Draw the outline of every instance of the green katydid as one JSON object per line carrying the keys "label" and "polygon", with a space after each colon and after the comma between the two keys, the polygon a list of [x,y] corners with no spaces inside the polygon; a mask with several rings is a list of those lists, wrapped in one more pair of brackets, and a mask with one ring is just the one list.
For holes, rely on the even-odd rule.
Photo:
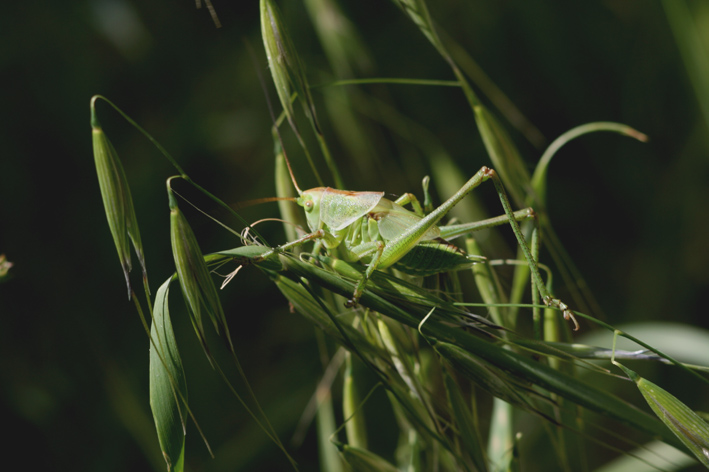
{"label": "green katydid", "polygon": [[[268,251],[260,256],[262,261],[281,251],[301,245],[308,241],[317,240],[332,254],[349,262],[358,261],[368,264],[364,276],[358,281],[351,299],[346,302],[347,308],[356,306],[373,271],[393,267],[406,273],[420,276],[468,268],[485,258],[467,254],[445,240],[479,229],[509,222],[531,270],[533,280],[546,306],[562,310],[565,319],[572,320],[577,330],[578,324],[571,310],[561,300],[553,298],[544,285],[535,260],[517,221],[535,216],[532,208],[513,212],[499,177],[493,169],[482,167],[466,184],[444,203],[426,215],[415,196],[407,194],[394,201],[384,198],[384,192],[358,192],[319,187],[303,191],[298,186],[286,156],[286,161],[293,184],[299,195],[294,201],[304,209],[310,233],[298,239]],[[443,226],[436,225],[455,205],[480,184],[489,179],[493,181],[505,212],[504,216],[473,223]],[[414,211],[404,209],[405,204],[410,204]]]}

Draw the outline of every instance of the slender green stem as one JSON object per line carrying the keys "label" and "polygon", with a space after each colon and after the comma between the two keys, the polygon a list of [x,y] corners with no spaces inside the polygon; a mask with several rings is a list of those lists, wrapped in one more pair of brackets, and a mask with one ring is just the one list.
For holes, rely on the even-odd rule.
{"label": "slender green stem", "polygon": [[198,190],[238,219],[241,223],[247,227],[265,244],[267,244],[266,240],[244,219],[232,208],[227,204],[191,179],[177,162],[161,144],[117,106],[112,102],[106,98],[100,95],[94,95],[91,100],[91,120],[92,126],[100,126],[96,117],[95,104],[98,99],[103,100],[121,115],[125,119],[148,139],[175,168],[180,175],[181,178],[188,182]]}
{"label": "slender green stem", "polygon": [[387,84],[408,85],[429,86],[460,87],[461,83],[458,81],[445,80],[425,79],[390,78],[379,77],[381,78],[352,79],[335,81],[311,86],[311,88],[317,88],[335,86],[355,85],[374,84]]}
{"label": "slender green stem", "polygon": [[646,135],[628,126],[621,123],[609,122],[592,122],[574,128],[564,133],[552,142],[541,157],[532,178],[532,187],[537,194],[537,200],[534,205],[544,205],[545,201],[545,181],[550,161],[559,149],[569,142],[585,134],[601,131],[613,132],[625,135],[636,139],[644,143],[649,139]]}
{"label": "slender green stem", "polygon": [[145,130],[139,125],[117,106],[109,100],[101,95],[94,95],[91,100],[91,119],[92,125],[98,122],[95,111],[95,102],[99,99],[103,100],[118,112],[125,119],[155,145],[158,150],[166,157],[179,173],[189,180],[184,171],[175,160],[160,143],[156,140]]}

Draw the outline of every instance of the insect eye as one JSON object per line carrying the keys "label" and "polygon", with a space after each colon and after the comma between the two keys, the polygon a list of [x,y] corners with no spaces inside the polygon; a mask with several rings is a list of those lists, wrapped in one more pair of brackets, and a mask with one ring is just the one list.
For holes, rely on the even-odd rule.
{"label": "insect eye", "polygon": [[309,211],[308,212],[312,210],[314,205],[312,201],[313,200],[308,200],[304,202],[304,207],[305,211]]}

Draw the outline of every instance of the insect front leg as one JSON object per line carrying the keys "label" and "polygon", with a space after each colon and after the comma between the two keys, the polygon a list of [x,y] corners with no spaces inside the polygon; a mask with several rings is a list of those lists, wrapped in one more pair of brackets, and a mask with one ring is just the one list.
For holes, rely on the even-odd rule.
{"label": "insect front leg", "polygon": [[285,251],[304,244],[312,240],[319,240],[317,241],[325,240],[327,245],[327,237],[328,235],[324,230],[320,229],[312,233],[310,233],[298,239],[284,244],[265,252],[261,255],[253,260],[254,264],[267,259]]}
{"label": "insect front leg", "polygon": [[356,285],[352,298],[345,303],[345,306],[349,308],[356,307],[363,292],[367,282],[378,265],[385,247],[385,243],[381,241],[374,241],[369,243],[365,243],[350,250],[354,253],[360,253],[360,258],[375,251],[371,261],[368,265],[364,275],[363,276]]}

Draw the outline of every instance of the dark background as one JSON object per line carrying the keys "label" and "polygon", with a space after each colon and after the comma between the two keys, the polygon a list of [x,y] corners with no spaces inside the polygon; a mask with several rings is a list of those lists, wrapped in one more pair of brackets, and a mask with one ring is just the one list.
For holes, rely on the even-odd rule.
{"label": "dark background", "polygon": [[[148,342],[133,304],[127,301],[123,278],[104,215],[92,158],[88,100],[96,92],[107,96],[163,144],[195,180],[228,203],[274,195],[269,111],[243,37],[258,51],[261,71],[267,72],[259,34],[258,2],[214,2],[224,28],[216,29],[206,9],[196,10],[193,2],[94,1],[9,3],[0,18],[0,249],[14,265],[11,278],[0,285],[0,407],[12,455],[27,447],[22,459],[27,470],[42,466],[52,470],[164,470],[149,411],[147,388]],[[598,299],[608,322],[675,321],[707,328],[706,288],[709,283],[709,144],[708,123],[660,1],[558,3],[517,1],[429,2],[433,18],[462,45],[549,141],[568,129],[593,120],[623,122],[651,136],[647,145],[612,134],[590,135],[564,147],[550,167],[550,213],[558,233]],[[289,439],[322,371],[311,325],[288,311],[287,303],[258,271],[242,272],[222,295],[242,364],[285,442]],[[218,457],[211,461],[192,425],[188,435],[187,460],[193,470],[284,469],[288,464],[211,371],[191,333],[184,313],[176,309],[174,316],[187,374],[192,406]],[[123,161],[135,199],[153,292],[172,272],[164,180],[175,172],[145,138],[101,102],[98,116]],[[372,55],[377,76],[453,79],[448,67],[413,26],[390,2],[341,2]],[[468,176],[488,161],[461,91],[454,89],[409,88],[388,87],[399,110],[434,133]],[[361,173],[341,144],[333,145],[352,189],[420,192],[420,179],[428,170],[417,161],[409,161],[384,139],[373,153],[392,159],[399,171]],[[314,84],[328,68],[301,2],[280,2]],[[238,245],[238,239],[196,214],[189,217],[205,252]],[[704,51],[709,51],[709,6],[703,2],[686,2]],[[303,445],[292,452],[306,470],[317,462],[312,426]],[[531,170],[542,152],[511,130]],[[247,220],[276,215],[274,204],[245,210]],[[702,408],[707,395],[675,384]],[[709,57],[702,63],[689,61],[690,67],[708,67]],[[273,242],[284,236],[273,227]],[[223,216],[205,202],[205,210]]]}

